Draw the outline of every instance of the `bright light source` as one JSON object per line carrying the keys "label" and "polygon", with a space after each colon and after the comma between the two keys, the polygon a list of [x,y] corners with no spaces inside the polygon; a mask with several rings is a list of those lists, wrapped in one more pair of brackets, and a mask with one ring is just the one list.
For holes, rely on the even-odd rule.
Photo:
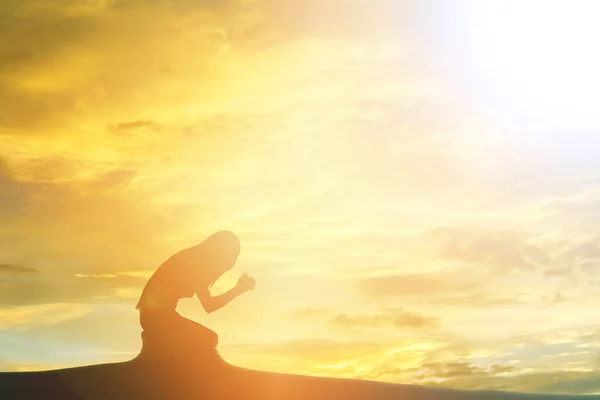
{"label": "bright light source", "polygon": [[501,90],[514,96],[514,101],[545,112],[557,112],[579,117],[596,117],[598,107],[597,98],[600,87],[600,54],[597,50],[600,36],[600,25],[597,21],[600,16],[600,1],[590,0],[483,0],[468,2],[466,25],[469,46],[478,68],[489,78],[490,87],[482,90]]}

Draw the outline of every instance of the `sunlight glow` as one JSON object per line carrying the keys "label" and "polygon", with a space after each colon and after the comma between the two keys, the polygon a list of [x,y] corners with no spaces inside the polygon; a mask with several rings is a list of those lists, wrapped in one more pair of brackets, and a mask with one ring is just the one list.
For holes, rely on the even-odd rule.
{"label": "sunlight glow", "polygon": [[209,293],[219,295],[234,287],[244,272],[256,279],[256,288],[208,314],[196,296],[181,299],[176,312],[218,333],[218,353],[234,366],[278,372],[466,388],[498,387],[532,391],[548,388],[590,391],[599,337],[600,299],[598,221],[600,190],[597,100],[600,58],[596,51],[598,0],[274,1],[259,0],[203,1],[3,1],[0,10],[10,10],[1,23],[0,86],[0,339],[0,371],[89,364],[133,358],[141,349],[141,322],[135,306],[149,278],[173,253],[200,243],[211,233],[225,228],[238,234],[243,247],[235,267],[215,282]]}
{"label": "sunlight glow", "polygon": [[596,106],[594,99],[600,86],[600,78],[597,72],[600,65],[600,55],[594,50],[600,30],[595,18],[600,10],[600,3],[593,1],[559,1],[525,0],[521,1],[484,1],[470,2],[468,34],[476,60],[491,77],[495,86],[513,91],[519,98],[515,101],[524,101],[531,107],[539,107],[541,111],[561,111],[577,117],[592,117]]}

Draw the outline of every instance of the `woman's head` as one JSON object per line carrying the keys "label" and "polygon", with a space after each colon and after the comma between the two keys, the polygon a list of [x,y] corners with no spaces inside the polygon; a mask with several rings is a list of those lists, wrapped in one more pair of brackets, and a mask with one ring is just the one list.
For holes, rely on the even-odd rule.
{"label": "woman's head", "polygon": [[202,244],[205,250],[210,266],[214,273],[213,281],[215,280],[226,271],[232,268],[235,264],[240,253],[241,247],[240,240],[233,232],[226,230],[222,230],[210,235]]}

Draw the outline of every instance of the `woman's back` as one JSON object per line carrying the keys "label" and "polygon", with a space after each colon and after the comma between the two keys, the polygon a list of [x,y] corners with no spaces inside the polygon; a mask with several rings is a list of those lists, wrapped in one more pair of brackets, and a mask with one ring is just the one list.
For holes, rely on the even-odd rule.
{"label": "woman's back", "polygon": [[203,284],[202,275],[202,264],[197,246],[180,251],[171,257],[161,265],[149,279],[142,293],[136,309],[154,310],[175,309],[179,299],[192,297],[196,290],[197,285]]}

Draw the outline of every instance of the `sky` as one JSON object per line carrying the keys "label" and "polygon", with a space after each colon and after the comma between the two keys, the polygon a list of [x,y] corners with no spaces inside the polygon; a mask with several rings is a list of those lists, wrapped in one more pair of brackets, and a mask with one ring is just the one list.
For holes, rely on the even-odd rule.
{"label": "sky", "polygon": [[212,293],[226,291],[244,271],[255,277],[258,286],[217,312],[206,315],[196,298],[180,300],[178,311],[218,332],[222,357],[239,366],[285,372],[470,389],[499,389],[529,392],[600,393],[600,276],[600,160],[600,117],[596,111],[600,82],[593,38],[599,33],[592,17],[599,7],[592,1],[471,0],[377,0],[5,0],[0,5],[0,367],[1,371],[45,369],[131,359],[139,352],[141,341],[136,303],[147,278],[167,257],[223,228],[235,231],[243,246],[236,267],[217,282]]}

